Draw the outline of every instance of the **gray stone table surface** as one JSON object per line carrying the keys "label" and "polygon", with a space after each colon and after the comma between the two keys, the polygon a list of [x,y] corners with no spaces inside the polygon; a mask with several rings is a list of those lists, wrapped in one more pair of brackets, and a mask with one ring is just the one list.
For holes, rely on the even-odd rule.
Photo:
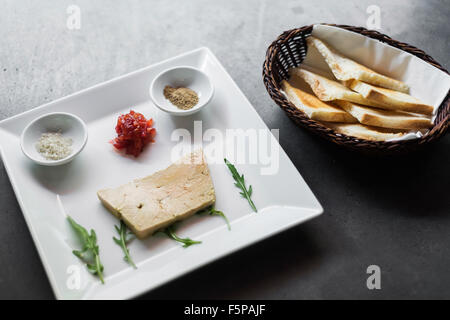
{"label": "gray stone table surface", "polygon": [[[66,0],[41,1],[23,0],[2,0],[0,14],[0,120],[120,75],[201,46],[208,46],[218,57],[269,127],[280,129],[280,143],[324,207],[325,213],[320,217],[206,266],[142,296],[149,299],[166,298],[296,299],[349,298],[450,298],[450,204],[449,189],[450,136],[420,152],[405,157],[371,158],[342,150],[294,125],[268,95],[262,83],[261,72],[266,48],[282,31],[295,27],[321,22],[366,26],[368,5],[378,5],[381,10],[381,32],[423,49],[448,69],[450,65],[448,17],[450,13],[450,1],[406,1],[330,1],[246,1],[174,0],[170,1]],[[0,299],[53,299],[53,294],[2,163],[0,164]],[[368,290],[366,286],[366,268],[373,263],[381,268],[381,290]],[[73,3],[81,8],[81,30],[69,30],[66,25],[67,9]]]}

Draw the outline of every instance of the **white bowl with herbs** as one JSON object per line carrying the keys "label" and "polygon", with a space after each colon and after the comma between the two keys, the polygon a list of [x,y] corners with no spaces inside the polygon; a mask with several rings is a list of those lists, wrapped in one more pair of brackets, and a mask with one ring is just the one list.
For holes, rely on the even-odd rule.
{"label": "white bowl with herbs", "polygon": [[65,164],[73,160],[83,149],[87,142],[88,136],[88,130],[83,120],[73,114],[61,112],[56,112],[43,115],[35,119],[24,128],[21,137],[21,147],[24,154],[30,159],[39,165],[50,166],[55,166]]}
{"label": "white bowl with herbs", "polygon": [[213,85],[207,74],[197,68],[185,66],[181,66],[165,70],[155,77],[150,86],[150,96],[154,104],[163,111],[176,116],[184,116],[191,115],[199,111],[207,105],[213,97],[214,91]]}

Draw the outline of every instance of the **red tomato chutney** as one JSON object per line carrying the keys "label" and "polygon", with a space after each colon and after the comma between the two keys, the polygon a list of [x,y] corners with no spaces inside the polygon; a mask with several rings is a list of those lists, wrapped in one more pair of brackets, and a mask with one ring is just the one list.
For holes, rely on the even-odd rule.
{"label": "red tomato chutney", "polygon": [[111,142],[116,149],[125,149],[126,154],[130,154],[136,157],[141,153],[146,145],[152,142],[156,134],[156,129],[152,128],[153,122],[153,118],[148,120],[140,113],[131,110],[130,112],[119,116],[115,129],[118,136]]}

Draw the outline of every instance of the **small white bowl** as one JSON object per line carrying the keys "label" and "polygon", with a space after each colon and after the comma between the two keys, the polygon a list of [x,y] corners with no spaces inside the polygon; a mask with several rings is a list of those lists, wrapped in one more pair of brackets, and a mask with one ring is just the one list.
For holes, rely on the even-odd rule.
{"label": "small white bowl", "polygon": [[[196,68],[187,66],[182,66],[165,70],[155,77],[150,86],[150,97],[156,106],[163,111],[176,116],[185,116],[193,114],[199,111],[207,105],[213,96],[214,88],[208,76],[202,71]],[[195,91],[199,98],[199,102],[192,109],[184,110],[178,108],[165,98],[163,91],[167,85],[177,88],[178,87],[185,87]]]}
{"label": "small white bowl", "polygon": [[[65,164],[74,159],[83,149],[87,142],[88,132],[86,125],[79,117],[69,113],[56,112],[43,115],[34,120],[26,126],[21,135],[21,146],[23,153],[37,164],[48,166],[55,166]],[[65,158],[58,160],[49,160],[42,156],[37,150],[36,145],[43,133],[47,133],[50,132],[59,132],[65,137],[72,139],[72,146],[71,144],[72,153]]]}

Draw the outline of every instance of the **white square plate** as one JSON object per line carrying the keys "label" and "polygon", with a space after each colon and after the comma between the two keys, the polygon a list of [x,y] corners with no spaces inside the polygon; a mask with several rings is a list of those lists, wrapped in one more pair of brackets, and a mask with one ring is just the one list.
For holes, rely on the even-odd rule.
{"label": "white square plate", "polygon": [[[176,128],[184,128],[194,136],[194,121],[201,121],[203,129],[214,128],[223,133],[228,129],[259,130],[268,132],[268,128],[217,59],[208,48],[201,48],[106,82],[0,122],[0,149],[5,167],[55,294],[59,299],[118,299],[131,298],[228,254],[321,214],[322,208],[292,163],[271,134],[266,135],[278,153],[279,168],[276,174],[262,175],[261,169],[268,166],[261,163],[237,164],[237,168],[254,188],[253,199],[259,210],[253,214],[246,200],[241,197],[226,166],[222,163],[209,164],[217,196],[216,208],[226,213],[231,223],[230,232],[220,217],[195,216],[180,223],[176,230],[179,235],[202,241],[202,244],[185,248],[160,234],[141,241],[134,239],[128,247],[139,269],[130,268],[123,260],[122,250],[111,240],[115,235],[114,224],[119,223],[100,203],[95,193],[98,189],[117,186],[133,179],[146,176],[169,165],[172,160],[171,153],[179,143],[171,136]],[[22,154],[19,143],[21,131],[32,120],[40,115],[57,111],[70,112],[82,118],[88,126],[89,138],[86,148],[72,163],[58,167],[45,167],[34,164]],[[181,118],[174,118],[157,109],[149,99],[149,86],[153,78],[164,69],[181,65],[197,67],[207,73],[215,86],[215,95],[209,105],[197,114]],[[115,136],[114,127],[119,114],[128,112],[131,108],[154,119],[157,131],[156,142],[146,148],[138,158],[125,157],[115,152],[109,141]],[[101,259],[105,268],[105,285],[100,283],[71,252],[73,248],[78,248],[76,237],[67,222],[66,215],[70,215],[79,223],[88,229],[96,229]]]}

